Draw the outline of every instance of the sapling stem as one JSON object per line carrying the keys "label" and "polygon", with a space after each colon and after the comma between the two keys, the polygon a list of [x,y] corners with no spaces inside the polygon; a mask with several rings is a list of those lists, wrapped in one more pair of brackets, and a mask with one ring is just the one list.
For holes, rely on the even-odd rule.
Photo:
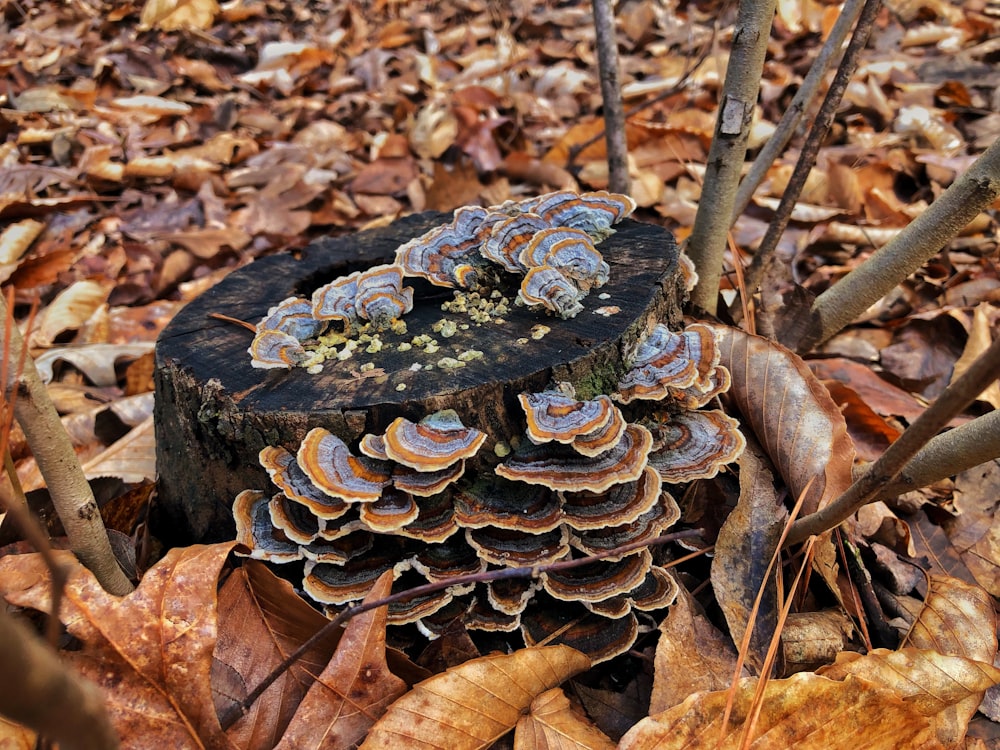
{"label": "sapling stem", "polygon": [[613,192],[629,194],[629,179],[627,157],[627,145],[624,108],[620,80],[620,70],[615,28],[615,19],[610,0],[592,0],[592,5],[595,27],[598,65],[602,95],[608,167],[608,189]]}

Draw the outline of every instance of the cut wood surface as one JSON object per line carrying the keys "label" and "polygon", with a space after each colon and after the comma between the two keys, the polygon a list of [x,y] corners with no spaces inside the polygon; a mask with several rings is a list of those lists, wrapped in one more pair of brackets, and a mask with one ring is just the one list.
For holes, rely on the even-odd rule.
{"label": "cut wood surface", "polygon": [[[408,217],[383,228],[317,241],[300,252],[266,257],[238,271],[184,308],[161,334],[156,347],[156,437],[163,533],[188,541],[226,538],[232,535],[231,504],[236,494],[246,488],[265,489],[271,485],[257,458],[264,445],[281,445],[294,450],[309,428],[323,426],[353,445],[364,433],[381,431],[399,415],[415,420],[441,409],[456,409],[465,424],[485,430],[491,438],[480,455],[492,456],[495,442],[523,433],[523,415],[516,400],[519,392],[540,391],[560,380],[572,383],[582,398],[612,391],[639,336],[657,321],[680,323],[677,251],[671,233],[657,226],[625,220],[598,248],[611,267],[610,282],[584,299],[584,311],[569,321],[513,305],[501,320],[477,325],[464,313],[442,311],[441,304],[452,299],[453,290],[430,286],[419,279],[406,279],[415,288],[415,309],[405,316],[406,335],[383,332],[384,350],[368,354],[361,348],[345,362],[328,361],[321,372],[253,369],[247,349],[253,336],[246,328],[209,317],[215,312],[255,324],[273,305],[290,296],[309,297],[314,289],[339,276],[392,260],[397,246],[450,219],[447,214],[427,213]],[[435,338],[440,348],[431,354],[418,345],[405,352],[395,346],[423,333]],[[440,367],[439,360],[473,350],[484,354],[455,369]],[[453,336],[444,338],[432,329],[443,318],[459,326]],[[501,290],[513,301],[516,282]]]}

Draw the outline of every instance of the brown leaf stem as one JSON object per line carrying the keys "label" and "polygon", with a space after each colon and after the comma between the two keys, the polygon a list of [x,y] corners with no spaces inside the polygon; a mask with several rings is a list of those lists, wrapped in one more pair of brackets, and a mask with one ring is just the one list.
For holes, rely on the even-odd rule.
{"label": "brown leaf stem", "polygon": [[608,178],[608,189],[613,192],[627,194],[629,190],[629,182],[624,108],[620,80],[620,68],[615,29],[615,19],[610,0],[592,0],[596,39],[598,65],[602,96],[609,173]]}
{"label": "brown leaf stem", "polygon": [[544,572],[555,572],[579,567],[610,556],[618,555],[646,547],[661,545],[701,534],[699,529],[689,529],[662,535],[653,539],[635,542],[605,551],[599,554],[545,565],[507,568],[460,576],[408,589],[386,597],[347,608],[331,620],[287,657],[239,703],[233,705],[219,717],[222,728],[227,730],[263,693],[271,684],[317,642],[328,636],[330,632],[339,627],[348,620],[369,610],[415,597],[433,593],[458,585],[519,578],[537,578]]}
{"label": "brown leaf stem", "polygon": [[[857,68],[860,58],[869,38],[876,17],[882,5],[882,0],[865,0],[851,39],[801,150],[798,160],[773,217],[746,273],[746,289],[748,294],[754,294],[772,259],[779,240],[784,233],[809,175],[816,162],[819,151],[833,123],[844,93]],[[769,306],[765,300],[765,308]]]}
{"label": "brown leaf stem", "polygon": [[839,497],[816,512],[796,522],[786,540],[786,546],[804,541],[808,537],[836,527],[864,506],[878,497],[887,485],[891,485],[910,461],[957,415],[963,411],[984,389],[1000,375],[1000,337],[983,354],[978,357],[964,374],[951,384],[931,406],[889,447],[877,461]]}

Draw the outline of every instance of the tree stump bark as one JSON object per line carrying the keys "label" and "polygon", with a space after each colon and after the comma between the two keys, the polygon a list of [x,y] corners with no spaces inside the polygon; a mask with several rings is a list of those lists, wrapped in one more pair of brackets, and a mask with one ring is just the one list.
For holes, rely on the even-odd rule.
{"label": "tree stump bark", "polygon": [[[253,336],[247,329],[209,317],[214,312],[255,323],[274,305],[290,296],[309,297],[313,290],[339,276],[393,260],[397,246],[450,219],[446,214],[428,213],[403,218],[387,227],[315,242],[301,252],[263,258],[238,271],[185,307],[162,333],[156,345],[156,443],[160,501],[156,532],[171,543],[233,538],[232,501],[241,490],[269,488],[270,480],[258,462],[258,452],[267,445],[281,445],[293,451],[309,429],[322,425],[354,447],[362,434],[383,431],[394,418],[403,416],[415,421],[439,409],[456,409],[466,426],[475,426],[491,436],[481,453],[489,463],[496,443],[524,433],[524,418],[516,397],[521,392],[543,390],[557,382],[571,382],[582,399],[613,391],[635,343],[656,322],[679,323],[683,289],[678,273],[676,245],[671,234],[661,227],[625,220],[598,247],[611,269],[609,282],[584,299],[584,311],[569,321],[514,305],[501,321],[476,324],[464,313],[442,311],[442,303],[452,299],[453,291],[406,278],[415,290],[415,308],[405,316],[406,335],[383,334],[390,345],[375,354],[359,350],[347,361],[327,361],[322,372],[253,369],[247,349]],[[394,345],[424,333],[435,339],[440,350],[428,354],[421,345],[402,352]],[[483,354],[454,370],[439,366],[439,360],[473,350]],[[433,330],[442,319],[456,323],[456,333],[446,339]],[[517,283],[502,292],[513,300]]]}

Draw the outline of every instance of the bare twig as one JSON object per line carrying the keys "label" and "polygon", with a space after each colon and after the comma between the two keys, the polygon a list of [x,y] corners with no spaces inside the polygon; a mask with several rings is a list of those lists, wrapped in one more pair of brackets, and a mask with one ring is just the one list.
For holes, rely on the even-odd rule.
{"label": "bare twig", "polygon": [[827,39],[813,63],[809,71],[778,124],[773,134],[762,147],[746,176],[739,185],[730,224],[735,222],[747,207],[756,189],[763,180],[770,166],[788,143],[817,93],[827,71],[841,51],[849,33],[864,4],[864,0],[847,0],[844,5]]}
{"label": "bare twig", "polygon": [[[95,499],[57,412],[30,356],[25,356],[21,373],[7,367],[3,387],[11,396],[15,416],[22,429],[46,484],[74,552],[83,564],[90,569],[105,590],[119,596],[130,593],[134,588],[119,566],[115,558]],[[0,350],[12,352],[12,356],[20,356],[28,350],[16,326],[4,327]],[[0,315],[6,320],[11,316],[6,303],[0,296]]]}
{"label": "bare twig", "polygon": [[[882,0],[866,0],[850,42],[803,146],[795,167],[766,233],[760,244],[746,273],[747,293],[754,294],[773,257],[774,251],[790,220],[792,211],[804,187],[809,174],[816,162],[819,151],[833,123],[845,90],[856,70],[861,55],[868,41],[874,21],[882,4]],[[765,308],[769,306],[765,300]]]}
{"label": "bare twig", "polygon": [[614,14],[610,0],[592,0],[602,98],[609,172],[608,179],[608,189],[614,192],[628,194],[629,182],[624,108],[621,89]]}
{"label": "bare twig", "polygon": [[742,0],[739,6],[730,55],[700,201],[687,252],[695,264],[699,280],[692,294],[692,303],[715,315],[727,235],[756,102],[759,91],[764,59],[777,0]]}
{"label": "bare twig", "polygon": [[5,716],[59,743],[66,750],[111,750],[118,747],[118,740],[106,712],[102,694],[98,688],[75,673],[25,625],[0,609],[0,708]]}
{"label": "bare twig", "polygon": [[270,685],[305,653],[346,621],[369,610],[465,584],[520,578],[537,578],[544,572],[560,571],[582,566],[607,557],[619,555],[642,548],[664,544],[699,535],[701,530],[692,529],[667,534],[648,540],[632,543],[608,550],[596,555],[544,565],[501,569],[454,577],[405,590],[381,599],[347,608],[332,619],[287,657],[239,703],[229,708],[220,718],[222,729],[227,729],[265,692]]}
{"label": "bare twig", "polygon": [[976,359],[965,373],[945,389],[941,395],[844,493],[822,509],[796,522],[789,533],[786,545],[798,543],[813,535],[834,528],[881,494],[883,488],[891,484],[918,453],[949,422],[964,409],[992,382],[1000,375],[1000,337],[985,352]]}

